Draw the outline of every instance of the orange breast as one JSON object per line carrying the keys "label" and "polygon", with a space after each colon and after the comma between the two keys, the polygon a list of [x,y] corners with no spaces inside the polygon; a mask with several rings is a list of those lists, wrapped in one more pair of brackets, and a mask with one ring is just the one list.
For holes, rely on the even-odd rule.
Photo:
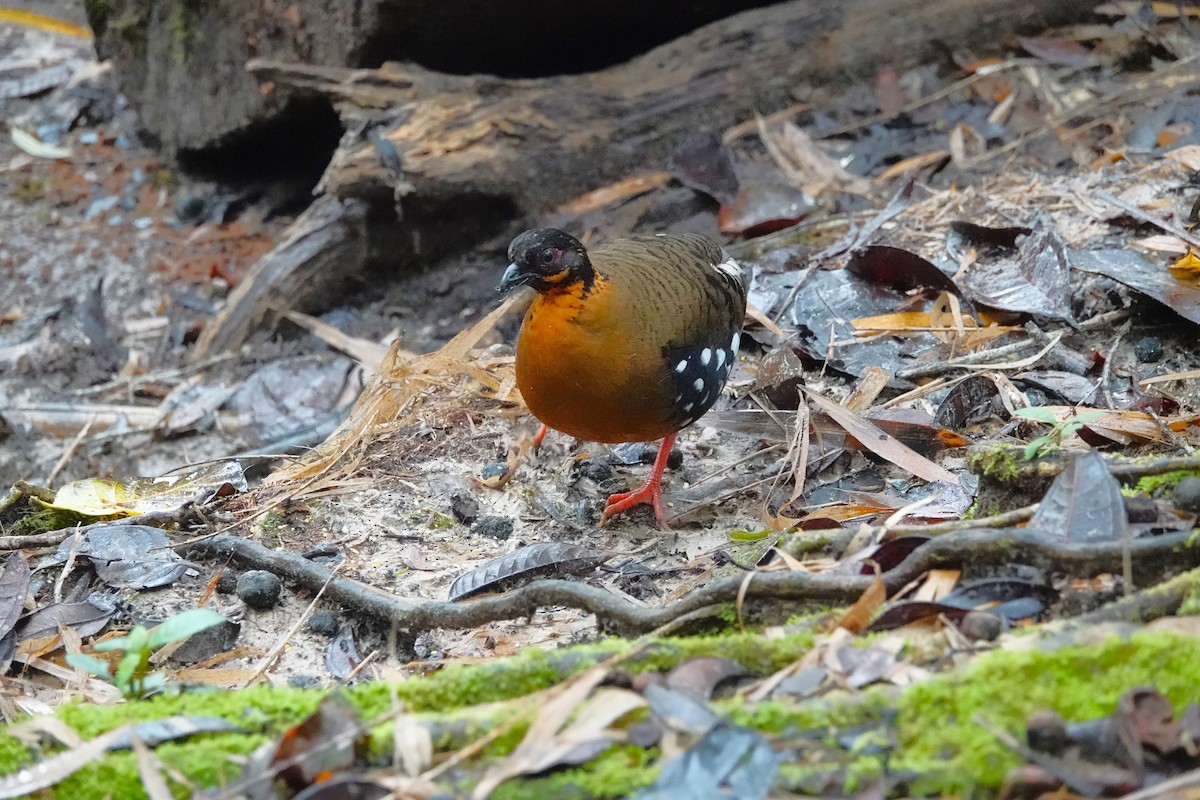
{"label": "orange breast", "polygon": [[517,343],[516,374],[518,387],[532,414],[550,427],[577,438],[606,443],[656,440],[676,430],[668,420],[671,408],[660,348],[640,339],[640,325],[629,326],[614,305],[609,285],[598,277],[584,303],[577,285],[573,290],[538,294],[527,313]]}

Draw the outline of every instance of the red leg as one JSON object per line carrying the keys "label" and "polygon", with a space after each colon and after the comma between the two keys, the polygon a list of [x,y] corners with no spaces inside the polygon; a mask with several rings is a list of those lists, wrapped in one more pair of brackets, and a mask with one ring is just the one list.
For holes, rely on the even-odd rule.
{"label": "red leg", "polygon": [[656,519],[660,526],[665,526],[663,509],[661,479],[666,468],[676,435],[672,433],[663,440],[653,466],[652,473],[648,480],[635,490],[610,496],[602,513],[599,525],[604,525],[610,518],[641,504],[651,504],[654,510]]}
{"label": "red leg", "polygon": [[535,450],[539,448],[548,431],[548,427],[546,424],[542,423],[535,434],[533,440],[532,449]]}

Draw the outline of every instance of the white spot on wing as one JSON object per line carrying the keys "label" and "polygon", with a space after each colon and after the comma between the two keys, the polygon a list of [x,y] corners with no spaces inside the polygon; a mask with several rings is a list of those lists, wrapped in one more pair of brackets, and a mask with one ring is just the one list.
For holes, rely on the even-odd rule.
{"label": "white spot on wing", "polygon": [[723,275],[739,283],[742,281],[743,277],[742,269],[736,260],[731,256],[723,251],[723,255],[725,256],[725,260],[718,264],[714,265],[715,269]]}
{"label": "white spot on wing", "polygon": [[689,403],[683,407],[684,414],[685,413],[690,413],[694,405],[693,403]]}
{"label": "white spot on wing", "polygon": [[740,331],[734,333],[731,343],[731,350],[734,355],[739,351],[740,339]]}
{"label": "white spot on wing", "polygon": [[704,348],[701,353],[700,357],[701,361],[704,366],[708,366],[711,360],[712,356],[712,350],[709,348]]}
{"label": "white spot on wing", "polygon": [[724,367],[725,361],[727,356],[725,350],[718,348],[716,352],[717,362],[716,366],[719,370]]}
{"label": "white spot on wing", "polygon": [[684,359],[679,362],[675,368],[675,371],[680,374],[681,374],[686,370],[688,363],[686,359]]}
{"label": "white spot on wing", "polygon": [[704,389],[704,382],[703,378],[697,378],[693,383],[694,391],[700,391]]}

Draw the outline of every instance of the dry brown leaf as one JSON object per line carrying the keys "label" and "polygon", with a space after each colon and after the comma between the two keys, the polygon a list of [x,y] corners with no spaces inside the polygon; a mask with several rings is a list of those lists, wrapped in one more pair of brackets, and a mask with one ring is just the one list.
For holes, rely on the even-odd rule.
{"label": "dry brown leaf", "polygon": [[925,579],[910,599],[921,601],[937,601],[951,592],[957,584],[961,574],[961,570],[951,569],[934,569],[926,573]]}
{"label": "dry brown leaf", "polygon": [[1179,164],[1185,168],[1193,172],[1200,171],[1200,145],[1186,145],[1167,152],[1164,157]]}
{"label": "dry brown leaf", "polygon": [[887,591],[878,565],[870,562],[874,568],[876,574],[871,584],[838,621],[834,627],[844,629],[857,635],[867,628],[873,615],[886,599]]}
{"label": "dry brown leaf", "polygon": [[876,176],[876,180],[884,181],[934,165],[946,159],[950,154],[948,150],[936,150],[931,152],[909,157],[889,166]]}
{"label": "dry brown leaf", "polygon": [[646,174],[632,176],[584,194],[556,208],[553,214],[583,214],[599,210],[615,202],[624,201],[663,186],[671,180],[671,174],[667,172],[652,172]]}
{"label": "dry brown leaf", "polygon": [[956,485],[960,482],[957,477],[943,468],[922,456],[859,415],[809,389],[801,388],[816,406],[861,443],[864,448],[917,476],[929,482],[941,481]]}
{"label": "dry brown leaf", "polygon": [[[1179,6],[1173,2],[1164,1],[1150,2],[1150,8],[1155,16],[1166,19],[1175,19],[1182,15],[1193,17],[1200,17],[1200,7],[1194,6]],[[1094,13],[1116,16],[1127,16],[1138,13],[1144,4],[1138,0],[1118,0],[1114,2],[1106,2],[1095,7]]]}
{"label": "dry brown leaf", "polygon": [[[1142,411],[1122,410],[1086,409],[1087,413],[1096,413],[1097,417],[1089,417],[1086,427],[1117,442],[1128,443],[1138,440],[1149,442],[1162,442],[1167,440],[1168,436],[1164,428],[1174,432],[1183,432],[1187,427],[1200,423],[1200,413],[1187,414],[1171,418],[1157,418]],[[1047,406],[1046,409],[1052,412],[1060,422],[1077,415],[1080,409],[1070,406]]]}
{"label": "dry brown leaf", "polygon": [[[344,353],[359,362],[369,374],[373,374],[388,354],[390,343],[395,337],[385,343],[381,343],[349,335],[339,329],[312,316],[295,311],[285,311],[283,316],[311,333],[337,350]],[[405,358],[413,358],[412,354],[404,353]]]}
{"label": "dry brown leaf", "polygon": [[138,736],[135,731],[131,733],[131,742],[140,779],[141,785],[150,800],[174,800],[174,796],[164,778],[161,762]]}
{"label": "dry brown leaf", "polygon": [[801,128],[789,121],[784,121],[778,129],[769,129],[765,121],[759,116],[758,127],[760,138],[771,157],[790,182],[810,197],[815,197],[828,189],[862,195],[869,195],[872,188],[870,182],[846,171],[838,161],[824,152]]}
{"label": "dry brown leaf", "polygon": [[537,763],[554,743],[554,739],[572,715],[607,675],[609,668],[605,665],[597,665],[581,673],[564,686],[561,692],[543,704],[523,739],[509,755],[488,769],[473,790],[471,796],[472,800],[485,800],[495,788],[508,779],[523,774],[529,770],[530,766]]}
{"label": "dry brown leaf", "polygon": [[1152,251],[1183,255],[1188,252],[1188,245],[1177,237],[1165,234],[1159,234],[1132,241],[1132,244]]}

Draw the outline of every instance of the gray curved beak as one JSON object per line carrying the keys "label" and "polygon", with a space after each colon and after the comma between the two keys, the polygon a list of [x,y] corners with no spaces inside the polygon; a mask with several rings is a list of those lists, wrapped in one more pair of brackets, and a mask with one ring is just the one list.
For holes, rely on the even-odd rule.
{"label": "gray curved beak", "polygon": [[513,263],[507,267],[497,288],[498,292],[505,293],[518,286],[524,285],[530,276],[520,274],[517,264]]}

